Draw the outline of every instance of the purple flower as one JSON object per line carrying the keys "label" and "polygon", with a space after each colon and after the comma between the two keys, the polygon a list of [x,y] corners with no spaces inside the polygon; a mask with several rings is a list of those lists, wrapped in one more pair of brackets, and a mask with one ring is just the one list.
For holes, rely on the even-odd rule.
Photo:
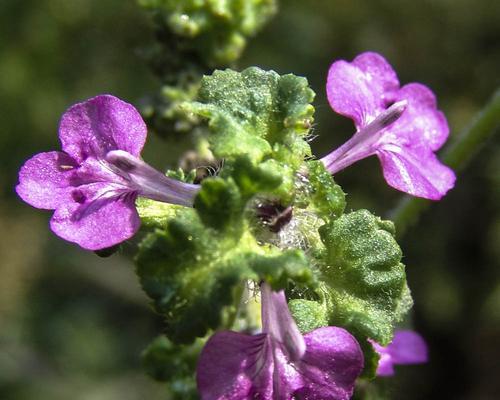
{"label": "purple flower", "polygon": [[435,96],[430,89],[420,83],[411,83],[401,87],[395,72],[383,57],[375,53],[367,52],[358,56],[350,63],[342,60],[334,62],[331,66],[328,75],[326,88],[329,102],[334,111],[350,118],[354,121],[357,131],[346,143],[326,156],[321,160],[330,172],[334,174],[355,162],[376,153],[381,162],[384,176],[388,184],[397,189],[415,196],[436,200],[440,199],[454,186],[455,176],[452,170],[440,162],[434,153],[442,146],[448,137],[449,129],[444,114],[437,109]]}
{"label": "purple flower", "polygon": [[51,228],[57,235],[86,249],[95,250],[112,246],[129,238],[139,229],[140,221],[135,205],[137,195],[168,203],[191,206],[199,186],[172,180],[139,159],[147,134],[147,128],[137,110],[131,105],[111,95],[101,95],[75,105],[65,112],[60,122],[59,135],[63,151],[39,153],[25,163],[19,173],[19,183],[16,188],[17,193],[24,201],[37,208],[55,210],[50,223]]}
{"label": "purple flower", "polygon": [[374,348],[380,356],[377,372],[377,376],[390,376],[394,375],[394,364],[398,364],[403,365],[424,363],[428,361],[428,353],[427,346],[423,338],[416,332],[408,330],[399,330],[395,332],[393,341],[388,346],[384,347],[375,342],[371,341]]}
{"label": "purple flower", "polygon": [[364,361],[362,352],[356,339],[344,329],[335,327],[322,327],[302,336],[291,315],[283,291],[273,292],[266,283],[261,285],[262,309],[262,334],[250,335],[228,331],[224,331],[217,333],[209,339],[201,353],[197,369],[197,383],[202,400],[235,400],[254,399],[269,400],[273,399],[343,400],[351,397],[356,379],[363,367]]}

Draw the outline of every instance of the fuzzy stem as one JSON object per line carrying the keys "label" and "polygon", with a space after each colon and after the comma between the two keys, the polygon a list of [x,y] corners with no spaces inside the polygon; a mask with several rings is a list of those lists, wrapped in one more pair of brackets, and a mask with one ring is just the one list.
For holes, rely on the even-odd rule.
{"label": "fuzzy stem", "polygon": [[[487,140],[495,135],[500,129],[500,88],[495,92],[490,100],[486,105],[474,118],[468,126],[454,141],[446,150],[441,157],[443,161],[457,172],[463,170],[469,162]],[[416,223],[421,213],[427,209],[431,203],[427,200],[411,197],[404,197],[397,206],[390,214],[389,218],[395,222],[398,232],[398,236],[402,236],[408,228]]]}

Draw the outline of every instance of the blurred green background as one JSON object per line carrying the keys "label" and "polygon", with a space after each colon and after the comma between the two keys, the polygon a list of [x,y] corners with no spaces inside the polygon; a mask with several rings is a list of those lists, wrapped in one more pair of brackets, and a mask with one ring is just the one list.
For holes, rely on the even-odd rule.
{"label": "blurred green background", "polygon": [[[161,322],[150,309],[134,275],[132,263],[121,253],[105,260],[56,238],[47,228],[50,212],[38,211],[19,201],[14,192],[19,166],[34,153],[58,148],[57,127],[60,116],[69,105],[101,93],[112,93],[135,104],[159,87],[138,51],[153,41],[151,18],[131,0],[1,0],[0,5],[0,255],[0,400],[63,400],[167,399],[165,387],[146,378],[140,363],[140,352],[161,330]],[[419,81],[430,86],[438,96],[440,108],[447,114],[454,136],[460,132],[500,84],[500,2],[496,0],[282,0],[279,14],[250,44],[238,66],[256,65],[283,73],[291,72],[308,77],[317,94],[315,134],[320,136],[312,143],[316,155],[321,156],[353,134],[351,121],[335,115],[327,104],[324,91],[325,76],[330,63],[337,58],[351,59],[358,53],[370,49],[384,54],[398,72],[401,82]],[[435,204],[401,240],[409,281],[416,303],[413,315],[415,328],[425,336],[430,346],[430,364],[398,369],[397,377],[387,384],[395,399],[500,399],[500,264],[500,140],[489,140],[458,179],[456,188],[441,203]],[[336,177],[348,194],[349,208],[370,208],[384,217],[403,196],[385,185],[376,158],[362,161]],[[160,168],[174,165],[178,156],[176,142],[163,142],[151,135],[144,157]]]}

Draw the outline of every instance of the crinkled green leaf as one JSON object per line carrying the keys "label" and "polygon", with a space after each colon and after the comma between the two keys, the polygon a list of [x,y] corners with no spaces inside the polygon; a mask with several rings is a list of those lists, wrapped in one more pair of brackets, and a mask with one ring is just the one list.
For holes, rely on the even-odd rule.
{"label": "crinkled green leaf", "polygon": [[249,255],[247,258],[250,267],[256,275],[256,278],[265,280],[274,290],[285,289],[291,277],[296,284],[308,284],[312,285],[314,281],[314,276],[308,266],[308,261],[302,251],[298,250],[288,250],[281,252],[274,250],[265,255],[253,256]]}
{"label": "crinkled green leaf", "polygon": [[241,224],[236,224],[241,217],[244,205],[239,189],[232,180],[224,180],[220,178],[210,178],[203,181],[202,188],[195,198],[194,205],[199,214],[201,219],[206,226],[219,230],[231,229],[236,230],[241,227]]}
{"label": "crinkled green leaf", "polygon": [[405,282],[402,291],[401,296],[397,304],[395,312],[396,320],[398,321],[402,321],[408,312],[409,312],[413,305],[413,299],[411,295],[411,292],[406,281]]}
{"label": "crinkled green leaf", "polygon": [[246,229],[238,236],[232,232],[218,231],[209,226],[204,225],[195,210],[187,209],[175,218],[170,220],[165,230],[158,230],[148,235],[141,244],[139,253],[136,259],[138,273],[144,290],[153,299],[155,310],[165,317],[167,336],[176,343],[191,343],[195,338],[204,336],[209,329],[218,329],[223,322],[224,310],[238,303],[237,295],[242,284],[249,279],[257,281],[265,279],[276,289],[285,287],[290,280],[311,285],[313,277],[305,257],[299,250],[293,250],[282,252],[271,246],[260,246]]}
{"label": "crinkled green leaf", "polygon": [[336,218],[343,214],[346,204],[345,199],[345,195],[340,186],[335,183],[331,175],[320,161],[310,161],[308,164],[308,177],[311,188],[310,199],[311,197],[311,208],[321,217],[325,219],[331,219]]}
{"label": "crinkled green leaf", "polygon": [[315,301],[300,299],[291,299],[288,304],[290,310],[295,320],[300,331],[304,334],[320,327],[327,326],[328,324],[327,310],[325,305]]}
{"label": "crinkled green leaf", "polygon": [[406,284],[404,266],[401,262],[402,253],[394,238],[394,228],[386,221],[382,221],[365,210],[361,210],[344,215],[320,228],[320,234],[327,250],[322,264],[319,265],[324,282],[321,291],[329,306],[331,324],[345,327],[359,338],[368,337],[386,346],[392,339],[394,323],[401,318],[401,303],[405,294],[404,288]]}
{"label": "crinkled green leaf", "polygon": [[221,158],[248,155],[254,160],[259,160],[271,153],[271,148],[268,142],[264,139],[246,130],[233,119],[214,111],[213,108],[197,103],[190,103],[188,107],[186,102],[184,109],[204,117],[209,118],[209,129],[217,134],[210,136],[210,143],[212,151],[216,157]]}
{"label": "crinkled green leaf", "polygon": [[231,287],[242,279],[242,267],[237,258],[233,259],[233,263],[227,267],[225,261],[217,262],[218,252],[224,250],[226,243],[219,243],[211,237],[195,214],[190,218],[177,218],[170,221],[165,231],[157,231],[147,236],[141,244],[137,260],[137,271],[144,290],[153,300],[156,311],[165,316],[167,336],[178,343],[189,343],[196,337],[202,337],[209,328],[217,328],[221,320],[221,308],[233,302]]}
{"label": "crinkled green leaf", "polygon": [[282,179],[280,166],[275,163],[266,162],[256,166],[252,163],[249,157],[245,156],[236,159],[234,163],[231,167],[231,175],[238,186],[243,197],[247,200],[256,194],[270,192],[277,188],[282,183]]}
{"label": "crinkled green leaf", "polygon": [[186,103],[185,109],[209,119],[209,126],[212,132],[210,139],[212,150],[217,158],[232,158],[236,156],[246,154],[255,162],[265,158],[273,158],[297,168],[301,164],[305,156],[310,154],[310,149],[304,138],[311,126],[314,109],[311,104],[315,94],[309,87],[306,79],[292,75],[279,76],[275,71],[264,71],[256,67],[250,67],[241,72],[229,70],[215,72],[210,76],[205,76],[201,84],[198,103]]}
{"label": "crinkled green leaf", "polygon": [[249,231],[245,210],[248,203],[255,194],[271,191],[281,182],[281,177],[265,163],[257,166],[247,158],[237,158],[225,171],[223,177],[209,178],[204,181],[194,203],[195,209],[182,208],[177,211],[175,218],[171,218],[165,226],[147,236],[141,245],[137,261],[137,271],[144,289],[154,302],[155,309],[164,316],[167,324],[167,335],[176,342],[186,343],[205,334],[208,329],[218,329],[223,321],[224,309],[238,302],[238,289],[248,278],[258,281],[265,279],[276,289],[285,287],[291,279],[296,283],[311,283],[313,279],[307,260],[300,250],[291,250],[283,252],[272,246],[259,244]]}
{"label": "crinkled green leaf", "polygon": [[271,168],[264,164],[260,166],[255,166],[248,157],[240,157],[227,167],[221,177],[207,179],[203,181],[201,190],[195,198],[194,205],[202,221],[206,226],[220,231],[229,230],[238,235],[244,227],[243,214],[248,201],[256,194],[270,192],[281,184],[281,177]]}

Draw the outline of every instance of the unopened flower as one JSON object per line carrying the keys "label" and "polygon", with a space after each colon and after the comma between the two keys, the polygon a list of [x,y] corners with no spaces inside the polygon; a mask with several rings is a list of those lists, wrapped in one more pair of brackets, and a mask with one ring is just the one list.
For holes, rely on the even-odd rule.
{"label": "unopened flower", "polygon": [[322,327],[302,336],[291,315],[283,291],[273,292],[269,285],[262,283],[261,288],[262,314],[262,334],[250,335],[229,331],[218,332],[209,339],[201,353],[197,369],[197,383],[202,400],[238,400],[251,399],[272,400],[276,399],[285,400],[297,399],[320,400],[348,400],[352,395],[355,381],[362,369],[364,361],[362,352],[356,339],[344,329],[336,327]]}
{"label": "unopened flower", "polygon": [[354,121],[357,131],[346,143],[326,156],[321,160],[330,172],[334,174],[355,162],[371,155],[377,155],[381,162],[384,176],[388,184],[397,189],[415,196],[436,200],[440,199],[454,186],[455,178],[453,171],[438,160],[435,153],[444,143],[448,136],[449,130],[445,115],[437,109],[435,96],[430,89],[420,83],[411,83],[401,87],[395,72],[383,57],[375,53],[367,52],[358,56],[350,63],[342,60],[334,62],[331,66],[328,75],[326,88],[329,102],[334,111],[350,118]]}
{"label": "unopened flower", "polygon": [[428,353],[427,346],[423,338],[416,332],[409,330],[397,330],[394,335],[393,341],[388,346],[384,347],[375,342],[371,342],[374,348],[380,356],[377,372],[377,376],[390,376],[394,375],[394,365],[403,365],[424,363],[428,361]]}
{"label": "unopened flower", "polygon": [[25,201],[36,208],[56,210],[50,222],[51,229],[59,236],[90,250],[107,248],[130,238],[139,229],[140,219],[134,204],[137,196],[180,205],[191,206],[195,195],[199,189],[198,185],[183,183],[167,177],[138,158],[146,140],[147,128],[137,110],[131,105],[111,95],[101,95],[71,107],[62,117],[59,129],[59,136],[63,151],[46,152],[37,154],[25,163],[19,173],[19,183],[16,188],[17,193]]}

